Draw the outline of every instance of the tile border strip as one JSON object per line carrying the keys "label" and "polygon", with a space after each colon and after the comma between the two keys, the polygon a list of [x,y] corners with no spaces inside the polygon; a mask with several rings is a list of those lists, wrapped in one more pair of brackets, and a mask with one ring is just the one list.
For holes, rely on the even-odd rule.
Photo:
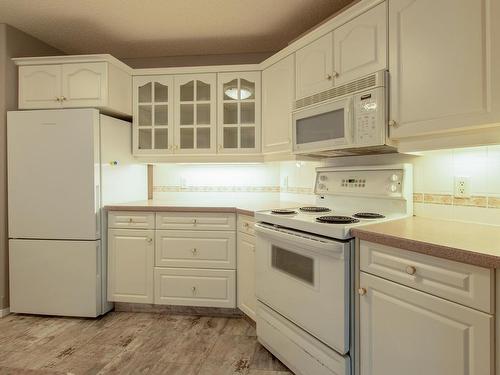
{"label": "tile border strip", "polygon": [[470,197],[466,198],[455,197],[451,194],[440,194],[422,193],[418,192],[413,194],[413,203],[422,203],[439,205],[454,206],[470,207],[485,208],[493,208],[500,209],[500,197],[490,196],[484,196],[474,195]]}

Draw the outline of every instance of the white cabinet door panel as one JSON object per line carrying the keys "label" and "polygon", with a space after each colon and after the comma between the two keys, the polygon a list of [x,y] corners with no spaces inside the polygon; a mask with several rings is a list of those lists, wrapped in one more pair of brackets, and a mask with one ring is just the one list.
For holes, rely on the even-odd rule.
{"label": "white cabinet door panel", "polygon": [[61,107],[61,83],[62,65],[34,65],[32,66],[21,66],[19,69],[19,109],[33,109],[54,108]]}
{"label": "white cabinet door panel", "polygon": [[391,137],[396,139],[417,136],[422,136],[450,131],[467,130],[479,125],[500,121],[500,25],[496,20],[496,16],[500,11],[499,1],[483,0],[389,0],[389,67],[391,78],[390,93],[391,97],[390,118],[397,125],[391,129]]}
{"label": "white cabinet door panel", "polygon": [[212,268],[234,269],[236,265],[236,243],[235,232],[221,231],[214,231],[158,230],[156,238],[156,266],[177,267]]}
{"label": "white cabinet door panel", "polygon": [[68,107],[97,107],[107,105],[108,97],[108,84],[107,63],[103,62],[97,63],[67,64],[62,65],[62,84],[63,106]]}
{"label": "white cabinet door panel", "polygon": [[108,297],[110,301],[119,302],[153,303],[153,280],[154,258],[154,240],[155,232],[151,230],[108,229]]}
{"label": "white cabinet door panel", "polygon": [[337,74],[335,78],[335,85],[337,86],[362,77],[380,70],[387,70],[387,46],[388,42],[387,27],[387,4],[384,2],[355,18],[349,22],[334,30],[334,69]]}
{"label": "white cabinet door panel", "polygon": [[333,33],[329,33],[297,51],[295,55],[296,61],[296,99],[300,99],[329,89],[333,87]]}
{"label": "white cabinet door panel", "polygon": [[237,268],[237,282],[238,289],[237,293],[238,297],[238,308],[255,321],[256,319],[256,310],[257,300],[255,286],[255,237],[242,233],[238,233],[237,256],[238,263]]}
{"label": "white cabinet door panel", "polygon": [[266,69],[262,73],[262,115],[263,153],[271,153],[287,151],[291,151],[291,135],[292,121],[291,114],[293,109],[294,93],[295,88],[294,83],[294,55],[291,55]]}
{"label": "white cabinet door panel", "polygon": [[491,375],[493,356],[493,316],[394,283],[362,272],[360,278],[360,286],[366,289],[366,294],[360,297],[360,375]]}

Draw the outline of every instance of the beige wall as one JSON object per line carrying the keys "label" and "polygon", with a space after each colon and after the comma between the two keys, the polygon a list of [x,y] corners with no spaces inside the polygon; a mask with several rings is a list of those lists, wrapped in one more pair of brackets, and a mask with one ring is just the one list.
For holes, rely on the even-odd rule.
{"label": "beige wall", "polygon": [[9,306],[8,289],[8,240],[7,217],[7,186],[6,163],[6,111],[17,109],[17,68],[11,60],[14,57],[42,56],[51,55],[59,55],[64,54],[58,50],[33,37],[10,26],[5,24],[0,24],[0,310]]}
{"label": "beige wall", "polygon": [[170,67],[196,66],[219,65],[246,64],[256,64],[261,62],[276,52],[264,52],[262,53],[228,54],[205,55],[193,56],[175,56],[155,57],[133,58],[121,58],[121,60],[133,68],[147,68]]}

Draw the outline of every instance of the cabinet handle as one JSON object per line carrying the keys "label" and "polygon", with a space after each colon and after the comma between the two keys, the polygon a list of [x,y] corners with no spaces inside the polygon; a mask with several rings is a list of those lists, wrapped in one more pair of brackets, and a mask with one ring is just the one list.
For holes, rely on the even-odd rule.
{"label": "cabinet handle", "polygon": [[129,218],[128,222],[129,220],[129,223],[133,223],[133,218]]}
{"label": "cabinet handle", "polygon": [[56,97],[55,99],[58,103],[59,101],[60,103],[61,99],[60,97]]}
{"label": "cabinet handle", "polygon": [[362,296],[366,295],[367,291],[365,288],[360,288],[358,289],[358,293],[361,297]]}
{"label": "cabinet handle", "polygon": [[247,228],[248,230],[249,226],[249,224],[250,223],[246,222],[243,224],[244,228]]}
{"label": "cabinet handle", "polygon": [[195,224],[197,224],[197,219],[193,219],[192,223]]}
{"label": "cabinet handle", "polygon": [[333,77],[331,76],[333,75],[327,74],[326,77],[327,80],[332,80]]}
{"label": "cabinet handle", "polygon": [[197,248],[193,248],[191,251],[193,255],[193,256],[197,254]]}
{"label": "cabinet handle", "polygon": [[222,150],[222,145],[219,144],[218,146],[218,150]]}
{"label": "cabinet handle", "polygon": [[147,242],[151,244],[153,241],[153,239],[151,238],[147,238]]}
{"label": "cabinet handle", "polygon": [[193,295],[196,294],[196,290],[197,290],[196,286],[194,286],[193,285],[192,290]]}
{"label": "cabinet handle", "polygon": [[416,268],[413,266],[407,266],[406,269],[406,273],[410,275],[414,275],[416,272]]}
{"label": "cabinet handle", "polygon": [[62,96],[61,99],[61,101],[65,101],[68,99],[64,96]]}
{"label": "cabinet handle", "polygon": [[339,75],[339,73],[335,71],[333,71],[332,74],[333,77],[338,77]]}

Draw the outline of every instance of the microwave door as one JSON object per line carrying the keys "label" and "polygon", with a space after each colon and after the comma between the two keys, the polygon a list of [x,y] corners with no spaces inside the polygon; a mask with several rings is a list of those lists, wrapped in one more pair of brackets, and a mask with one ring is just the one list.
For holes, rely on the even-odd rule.
{"label": "microwave door", "polygon": [[343,100],[327,103],[322,105],[296,112],[293,116],[293,138],[294,152],[298,153],[322,151],[343,148],[352,143],[352,99],[348,98]]}

